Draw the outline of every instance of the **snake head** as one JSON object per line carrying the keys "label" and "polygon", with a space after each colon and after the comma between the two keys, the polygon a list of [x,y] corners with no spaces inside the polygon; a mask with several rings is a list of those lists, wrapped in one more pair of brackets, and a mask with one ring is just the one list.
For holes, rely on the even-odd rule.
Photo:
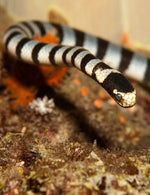
{"label": "snake head", "polygon": [[135,105],[136,101],[136,92],[135,90],[131,92],[125,92],[127,93],[117,91],[117,89],[114,89],[113,92],[115,94],[115,98],[118,104],[123,107],[130,107],[134,105]]}
{"label": "snake head", "polygon": [[119,105],[125,108],[131,107],[135,105],[136,101],[136,92],[130,83],[121,73],[117,72],[112,72],[112,73],[108,75],[106,79],[103,81],[102,85],[108,92]]}

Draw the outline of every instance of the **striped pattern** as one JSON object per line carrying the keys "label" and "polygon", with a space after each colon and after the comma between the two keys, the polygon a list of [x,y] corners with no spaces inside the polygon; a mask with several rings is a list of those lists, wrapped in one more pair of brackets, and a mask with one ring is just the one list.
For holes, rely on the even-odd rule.
{"label": "striped pattern", "polygon": [[[150,72],[149,63],[148,59],[112,44],[106,41],[88,34],[85,34],[84,32],[61,25],[46,22],[32,21],[27,22],[21,22],[14,25],[9,28],[6,32],[3,39],[6,49],[10,54],[19,59],[26,62],[35,64],[39,64],[50,66],[50,65],[57,66],[73,66],[77,68],[95,80],[105,88],[112,97],[116,100],[118,104],[124,107],[129,107],[134,105],[136,100],[136,95],[135,91],[129,82],[117,69],[125,73],[129,76],[134,78],[134,79],[146,82],[149,82],[148,72]],[[53,30],[55,29],[60,42],[58,45],[52,44],[47,44],[43,43],[33,40],[33,36],[37,35],[41,36]],[[138,70],[137,74],[130,75],[135,69]],[[108,64],[115,68],[115,69],[109,67]]]}
{"label": "striped pattern", "polygon": [[69,27],[58,25],[55,26],[58,32],[58,35],[61,37],[60,44],[67,45],[74,45],[80,46],[88,50],[94,55],[113,68],[118,70],[126,75],[131,78],[140,82],[142,82],[146,84],[150,84],[150,59],[147,58],[139,54],[133,52],[124,48],[118,46],[107,41],[94,36],[90,35],[78,30],[74,29],[70,29]]}

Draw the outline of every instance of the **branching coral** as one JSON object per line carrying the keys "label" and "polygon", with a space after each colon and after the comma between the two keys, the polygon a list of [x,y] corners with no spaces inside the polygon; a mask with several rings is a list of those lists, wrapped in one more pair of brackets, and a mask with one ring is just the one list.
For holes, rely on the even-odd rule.
{"label": "branching coral", "polygon": [[[44,84],[45,84],[51,87],[54,86],[58,86],[59,84],[63,79],[66,74],[67,70],[66,66],[61,68],[55,67],[47,67],[43,66],[41,67],[37,67],[25,64],[21,62],[18,62],[12,63],[12,61],[8,61],[6,57],[4,55],[4,59],[6,62],[6,67],[9,67],[9,75],[4,80],[3,78],[3,82],[6,86],[6,90],[10,92],[11,94],[11,106],[13,110],[16,110],[18,106],[24,107],[28,105],[28,103],[34,100],[39,88]],[[46,35],[42,37],[35,37],[36,40],[47,43],[58,43],[59,40],[55,37],[49,34]]]}
{"label": "branching coral", "polygon": [[38,98],[32,102],[30,103],[29,104],[30,108],[34,110],[38,113],[42,115],[44,115],[52,112],[54,107],[55,107],[54,101],[53,99],[49,99],[47,98],[49,97],[45,96],[42,98],[44,99]]}

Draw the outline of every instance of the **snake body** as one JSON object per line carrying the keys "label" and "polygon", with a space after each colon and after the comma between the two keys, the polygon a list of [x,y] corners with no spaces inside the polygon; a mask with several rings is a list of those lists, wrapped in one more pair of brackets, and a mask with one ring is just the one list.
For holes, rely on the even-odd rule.
{"label": "snake body", "polygon": [[[20,22],[12,26],[8,29],[4,35],[3,41],[6,49],[9,53],[18,59],[30,63],[39,65],[56,66],[73,66],[77,68],[87,75],[95,80],[104,87],[104,88],[114,99],[117,103],[123,107],[130,107],[134,105],[136,100],[136,93],[134,89],[130,83],[119,71],[124,72],[127,76],[131,77],[136,80],[143,82],[149,83],[150,81],[149,72],[150,74],[150,62],[147,58],[115,45],[107,41],[75,29],[62,25],[47,22],[33,21],[28,21],[26,22]],[[48,33],[54,30],[56,31],[56,35],[59,39],[59,44],[48,44],[37,41],[32,38],[36,35],[41,36]],[[109,67],[107,64],[111,65],[113,68]]]}

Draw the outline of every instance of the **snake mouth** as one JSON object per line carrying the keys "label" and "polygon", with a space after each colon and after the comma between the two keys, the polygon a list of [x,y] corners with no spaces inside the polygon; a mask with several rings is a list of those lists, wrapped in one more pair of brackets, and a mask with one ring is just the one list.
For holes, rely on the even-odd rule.
{"label": "snake mouth", "polygon": [[123,107],[126,108],[134,106],[136,102],[136,92],[135,90],[131,92],[125,92],[127,93],[122,92],[118,92],[116,89],[112,92],[115,94],[115,98],[118,104]]}

